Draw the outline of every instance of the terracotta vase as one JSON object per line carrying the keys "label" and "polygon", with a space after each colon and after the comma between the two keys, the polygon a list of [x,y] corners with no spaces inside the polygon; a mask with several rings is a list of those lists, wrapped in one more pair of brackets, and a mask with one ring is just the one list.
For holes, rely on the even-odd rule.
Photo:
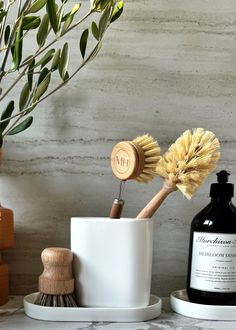
{"label": "terracotta vase", "polygon": [[[13,211],[0,205],[0,305],[6,304],[8,300],[9,284],[8,268],[7,264],[4,264],[1,254],[1,250],[4,250],[12,247],[14,243],[14,230],[13,215]],[[0,159],[1,157],[2,159],[1,149],[0,150]],[[1,159],[0,160],[1,163]]]}

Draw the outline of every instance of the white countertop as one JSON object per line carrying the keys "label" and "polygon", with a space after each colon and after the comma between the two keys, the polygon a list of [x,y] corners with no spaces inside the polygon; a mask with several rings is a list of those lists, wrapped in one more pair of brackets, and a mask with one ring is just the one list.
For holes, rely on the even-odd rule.
{"label": "white countertop", "polygon": [[3,306],[0,306],[0,330],[52,330],[59,330],[61,329],[66,330],[91,329],[95,330],[99,329],[115,330],[121,329],[122,330],[155,330],[153,329],[168,330],[172,329],[181,330],[209,330],[213,329],[218,330],[236,330],[236,322],[214,321],[208,321],[185,317],[172,312],[169,303],[169,298],[163,298],[163,307],[161,316],[158,318],[147,322],[127,323],[93,322],[95,323],[87,322],[50,322],[35,320],[30,318],[24,314],[23,303],[23,297],[19,296],[12,296],[7,304]]}

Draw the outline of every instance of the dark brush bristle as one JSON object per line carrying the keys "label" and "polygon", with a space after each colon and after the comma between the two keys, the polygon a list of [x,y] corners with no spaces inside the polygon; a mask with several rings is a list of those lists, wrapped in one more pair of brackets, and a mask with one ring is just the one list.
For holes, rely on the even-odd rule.
{"label": "dark brush bristle", "polygon": [[76,299],[74,294],[60,295],[50,295],[42,293],[39,293],[34,303],[34,304],[43,306],[54,307],[78,307],[78,304],[76,303]]}

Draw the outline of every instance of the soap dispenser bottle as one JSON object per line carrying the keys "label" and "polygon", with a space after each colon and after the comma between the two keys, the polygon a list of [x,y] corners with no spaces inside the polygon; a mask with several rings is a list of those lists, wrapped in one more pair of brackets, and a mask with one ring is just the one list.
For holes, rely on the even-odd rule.
{"label": "soap dispenser bottle", "polygon": [[190,234],[189,256],[187,286],[187,293],[190,301],[196,303],[212,305],[236,305],[236,209],[231,200],[234,193],[234,188],[233,184],[227,183],[229,174],[225,171],[220,171],[217,175],[217,183],[212,183],[210,191],[211,202],[199,213],[195,216],[192,222]]}

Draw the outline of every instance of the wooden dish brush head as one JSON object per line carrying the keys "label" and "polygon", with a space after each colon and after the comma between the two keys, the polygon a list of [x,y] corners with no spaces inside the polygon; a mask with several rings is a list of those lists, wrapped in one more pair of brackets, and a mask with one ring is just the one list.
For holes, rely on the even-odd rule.
{"label": "wooden dish brush head", "polygon": [[[147,183],[155,177],[156,173],[156,166],[160,158],[160,148],[157,141],[155,141],[150,135],[147,134],[140,136],[131,141],[123,141],[116,144],[113,149],[111,155],[111,167],[114,175],[123,182],[127,180],[134,179],[140,183]],[[124,202],[119,193],[119,198],[115,200],[112,206],[110,213],[110,218],[120,218],[121,213]]]}
{"label": "wooden dish brush head", "polygon": [[112,151],[111,156],[111,164],[112,170],[114,174],[117,178],[121,180],[125,180],[134,179],[141,183],[146,183],[153,179],[156,174],[156,166],[160,158],[160,148],[157,141],[155,141],[150,135],[146,134],[141,136],[136,137],[133,141],[123,141],[116,144]]}
{"label": "wooden dish brush head", "polygon": [[156,167],[156,173],[160,176],[165,179],[164,184],[162,189],[144,209],[139,214],[136,218],[147,218],[151,217],[161,204],[168,194],[178,189],[190,200],[196,190],[205,180],[208,176],[215,168],[220,155],[220,145],[219,141],[211,131],[206,131],[202,128],[197,128],[192,131],[188,130],[183,133],[161,158]]}

